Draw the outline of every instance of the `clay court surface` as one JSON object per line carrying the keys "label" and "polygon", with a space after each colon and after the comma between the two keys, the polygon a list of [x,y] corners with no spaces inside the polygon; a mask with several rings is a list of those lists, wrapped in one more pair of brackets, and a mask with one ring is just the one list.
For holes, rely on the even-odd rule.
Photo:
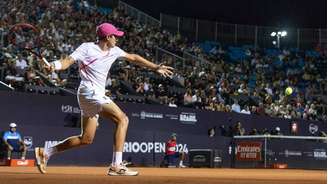
{"label": "clay court surface", "polygon": [[38,173],[37,168],[19,167],[0,167],[0,184],[73,184],[148,184],[152,183],[161,184],[186,184],[215,184],[272,184],[323,184],[327,183],[326,176],[327,176],[326,171],[300,170],[294,170],[252,169],[203,169],[189,168],[185,169],[169,168],[132,168],[137,169],[140,173],[139,176],[130,177],[114,176],[106,176],[106,167],[48,167],[48,173],[44,175]]}

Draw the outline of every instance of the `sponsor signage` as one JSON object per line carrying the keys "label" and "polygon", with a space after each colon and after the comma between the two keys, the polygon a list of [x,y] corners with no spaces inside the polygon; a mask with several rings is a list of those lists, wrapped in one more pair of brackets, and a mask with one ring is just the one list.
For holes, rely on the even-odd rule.
{"label": "sponsor signage", "polygon": [[74,107],[71,105],[62,105],[61,108],[61,112],[65,113],[69,113],[80,114],[80,110],[79,107]]}
{"label": "sponsor signage", "polygon": [[179,120],[179,116],[178,115],[170,114],[166,114],[165,117],[169,118],[171,120]]}
{"label": "sponsor signage", "polygon": [[45,149],[56,146],[56,145],[60,143],[60,141],[45,141],[44,147]]}
{"label": "sponsor signage", "polygon": [[309,131],[312,135],[318,132],[319,127],[318,126],[318,125],[311,123],[309,125]]}
{"label": "sponsor signage", "polygon": [[261,155],[262,147],[262,143],[260,142],[238,142],[236,146],[236,159],[239,161],[260,161],[262,160]]}
{"label": "sponsor signage", "polygon": [[317,160],[326,160],[327,159],[327,155],[326,150],[322,149],[315,149],[313,152],[313,157]]}
{"label": "sponsor signage", "polygon": [[28,163],[28,160],[20,160],[18,161],[17,162],[18,167],[19,166],[23,166],[28,165],[29,161]]}
{"label": "sponsor signage", "polygon": [[139,118],[143,120],[148,119],[163,119],[164,115],[163,117],[163,114],[159,113],[155,113],[151,112],[142,111],[139,113],[132,113],[132,117],[141,117]]}
{"label": "sponsor signage", "polygon": [[195,113],[191,113],[183,112],[179,115],[179,119],[181,123],[186,124],[195,124],[197,121],[196,115]]}
{"label": "sponsor signage", "polygon": [[[307,136],[312,132],[316,135],[321,131],[326,132],[327,126],[325,122],[308,121],[300,119],[296,122],[289,119],[280,119],[253,115],[247,116],[236,113],[213,112],[209,111],[186,108],[172,108],[165,106],[143,104],[116,102],[131,119],[127,136],[128,141],[125,148],[124,158],[130,157],[135,165],[159,165],[161,160],[163,159],[164,143],[172,132],[179,133],[178,141],[182,141],[182,145],[187,144],[189,149],[217,149],[222,150],[222,163],[223,167],[230,167],[237,159],[235,151],[236,143],[229,153],[229,147],[232,141],[235,143],[230,137],[222,136],[219,131],[214,137],[209,138],[207,134],[207,129],[211,127],[222,125],[226,127],[233,126],[236,121],[241,121],[246,131],[250,130],[254,127],[264,127],[263,122],[265,122],[265,127],[269,129],[279,126],[284,133],[288,135],[291,128],[291,123],[295,123],[296,135],[301,136]],[[3,122],[17,122],[21,124],[20,131],[33,138],[33,142],[27,139],[24,141],[31,145],[33,150],[35,145],[43,146],[48,139],[52,142],[46,142],[46,148],[57,143],[50,140],[56,140],[80,133],[78,129],[67,127],[62,123],[72,115],[77,115],[78,109],[78,105],[75,96],[48,96],[23,93],[7,92],[0,92],[0,104],[2,111],[2,118]],[[327,168],[326,160],[327,150],[326,152],[327,145],[325,141],[285,139],[267,139],[267,162],[276,160],[282,163],[288,163],[288,168]],[[112,153],[113,129],[113,124],[104,119],[98,119],[101,126],[97,131],[97,138],[91,146],[87,148],[76,149],[66,152],[51,160],[53,164],[60,165],[97,165],[108,162],[108,158]],[[257,142],[262,142],[262,148],[261,152],[255,151],[247,151],[240,149],[239,156],[239,160],[245,160],[257,157],[259,160],[263,155],[262,162],[264,159],[264,142],[257,139],[253,140],[248,139],[246,140],[238,140],[238,142],[244,142],[248,141]],[[254,167],[255,163],[242,161],[235,164],[238,165]],[[0,128],[6,130],[8,127],[7,123],[0,123]],[[33,108],[30,108],[31,100],[35,104]],[[14,117],[11,112],[16,112]],[[21,104],[18,106],[14,104]]]}
{"label": "sponsor signage", "polygon": [[138,117],[142,120],[151,119],[165,119],[163,118],[170,120],[177,120],[184,124],[194,124],[198,121],[196,115],[196,113],[184,112],[179,113],[181,114],[166,114],[154,112],[141,111],[140,113],[136,113],[136,112],[131,113],[132,117]]}
{"label": "sponsor signage", "polygon": [[163,114],[159,113],[152,113],[144,111],[141,111],[140,114],[140,119],[152,118],[157,119],[163,119]]}
{"label": "sponsor signage", "polygon": [[35,161],[30,159],[23,160],[15,159],[10,159],[12,160],[8,161],[6,165],[13,167],[33,167],[35,165]]}
{"label": "sponsor signage", "polygon": [[23,139],[23,141],[26,146],[28,151],[32,151],[33,149],[33,138],[30,136],[24,136]]}
{"label": "sponsor signage", "polygon": [[280,155],[284,155],[286,157],[290,157],[295,156],[293,157],[297,156],[301,157],[302,156],[302,152],[301,151],[287,150],[287,149],[283,151],[285,152],[280,153]]}
{"label": "sponsor signage", "polygon": [[[165,142],[125,142],[124,145],[123,152],[130,153],[151,153],[153,152],[158,153],[165,153]],[[177,144],[176,148],[176,152],[183,152],[188,153],[188,151],[187,144]]]}

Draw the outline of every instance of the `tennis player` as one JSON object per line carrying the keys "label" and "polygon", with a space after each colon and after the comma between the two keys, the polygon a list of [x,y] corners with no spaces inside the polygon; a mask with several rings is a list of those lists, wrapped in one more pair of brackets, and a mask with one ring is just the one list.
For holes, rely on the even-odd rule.
{"label": "tennis player", "polygon": [[49,71],[58,70],[64,70],[74,63],[78,63],[81,80],[77,95],[82,117],[81,134],[77,136],[73,136],[66,139],[53,147],[45,148],[35,148],[35,153],[40,173],[46,173],[47,162],[52,155],[69,149],[92,143],[95,135],[99,115],[113,121],[116,125],[114,133],[113,158],[107,174],[113,176],[121,175],[126,176],[136,176],[139,172],[128,169],[122,161],[122,153],[129,121],[127,116],[109,97],[105,96],[105,84],[109,70],[116,59],[121,57],[130,62],[150,69],[165,77],[170,77],[173,73],[173,68],[168,66],[158,65],[151,62],[138,55],[128,53],[116,46],[116,38],[124,35],[124,32],[120,31],[113,25],[109,23],[103,23],[97,27],[96,33],[98,38],[98,42],[89,42],[83,43],[67,58],[52,62],[50,67],[45,66]]}

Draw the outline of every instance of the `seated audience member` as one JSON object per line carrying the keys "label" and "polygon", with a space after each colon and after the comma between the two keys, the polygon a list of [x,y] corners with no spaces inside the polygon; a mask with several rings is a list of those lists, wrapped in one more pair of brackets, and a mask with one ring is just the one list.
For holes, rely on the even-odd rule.
{"label": "seated audience member", "polygon": [[258,135],[258,132],[256,128],[253,128],[249,134],[250,135]]}
{"label": "seated audience member", "polygon": [[22,160],[26,160],[25,159],[27,148],[23,141],[19,132],[18,133],[16,129],[17,125],[14,123],[10,123],[10,130],[5,132],[3,135],[3,138],[2,138],[7,150],[7,159],[10,160],[11,158],[12,152],[18,152],[22,153],[21,158]]}
{"label": "seated audience member", "polygon": [[276,127],[275,129],[271,131],[271,135],[283,135],[280,129],[280,127]]}
{"label": "seated audience member", "polygon": [[242,126],[241,122],[239,120],[235,125],[233,129],[233,136],[243,136],[245,134],[245,130]]}

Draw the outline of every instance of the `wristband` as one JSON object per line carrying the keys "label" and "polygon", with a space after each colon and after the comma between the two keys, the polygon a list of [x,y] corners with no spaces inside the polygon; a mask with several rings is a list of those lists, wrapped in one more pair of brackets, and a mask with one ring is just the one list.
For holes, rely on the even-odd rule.
{"label": "wristband", "polygon": [[61,70],[62,68],[62,62],[61,64],[60,60],[57,60],[51,63],[54,65],[54,69],[57,70]]}

